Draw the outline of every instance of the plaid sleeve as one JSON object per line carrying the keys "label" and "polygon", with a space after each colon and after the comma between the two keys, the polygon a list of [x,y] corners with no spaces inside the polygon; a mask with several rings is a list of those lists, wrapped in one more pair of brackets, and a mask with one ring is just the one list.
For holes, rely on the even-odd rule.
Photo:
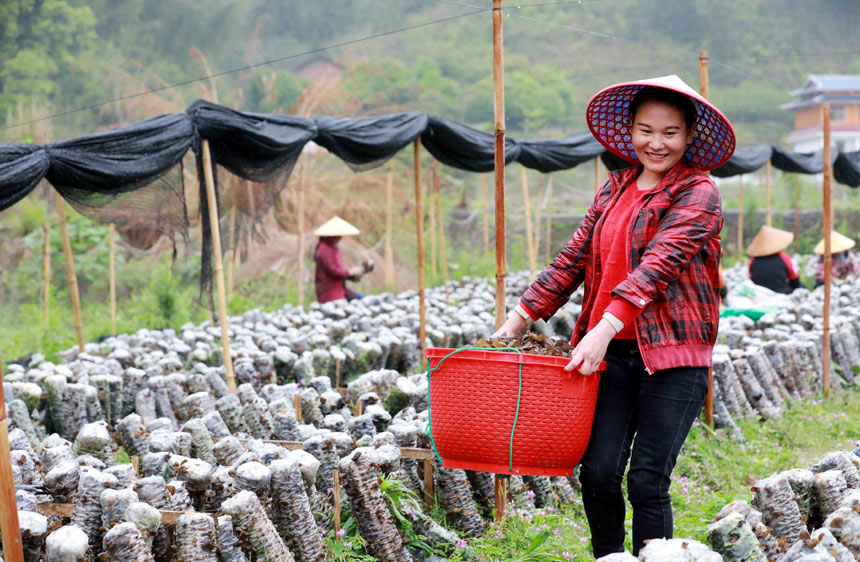
{"label": "plaid sleeve", "polygon": [[551,318],[569,299],[574,290],[583,282],[586,264],[591,254],[591,239],[594,227],[600,215],[596,208],[596,203],[610,186],[608,180],[591,205],[582,223],[568,243],[555,258],[538,276],[520,299],[526,309],[545,320]]}
{"label": "plaid sleeve", "polygon": [[[722,227],[722,213],[719,193],[710,178],[703,178],[675,196],[671,206],[666,212],[645,249],[639,264],[613,292],[613,296],[620,296],[641,308],[645,307],[666,290],[669,283],[676,280],[694,257]],[[650,235],[645,232],[634,232],[634,237]]]}

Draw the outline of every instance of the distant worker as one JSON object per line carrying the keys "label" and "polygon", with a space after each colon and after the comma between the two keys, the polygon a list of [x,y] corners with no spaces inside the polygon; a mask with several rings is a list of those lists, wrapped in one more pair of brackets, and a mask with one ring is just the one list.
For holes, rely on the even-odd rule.
{"label": "distant worker", "polygon": [[373,269],[373,261],[368,261],[361,265],[348,268],[344,267],[338,244],[342,237],[359,235],[360,230],[336,215],[315,230],[314,234],[320,237],[314,256],[316,266],[315,277],[315,287],[318,302],[323,303],[344,298],[348,301],[364,297],[359,293],[346,287],[346,280],[356,281]]}
{"label": "distant worker", "polygon": [[[844,279],[850,276],[860,276],[860,265],[855,255],[848,251],[855,246],[855,241],[835,231],[831,231],[831,270],[833,279]],[[815,287],[824,284],[824,240],[822,238],[812,251],[820,256],[817,269]]]}
{"label": "distant worker", "polygon": [[763,225],[748,247],[746,252],[751,258],[749,265],[749,274],[751,282],[783,294],[790,294],[801,285],[800,280],[790,257],[782,251],[790,245],[794,239],[793,233],[765,225]]}

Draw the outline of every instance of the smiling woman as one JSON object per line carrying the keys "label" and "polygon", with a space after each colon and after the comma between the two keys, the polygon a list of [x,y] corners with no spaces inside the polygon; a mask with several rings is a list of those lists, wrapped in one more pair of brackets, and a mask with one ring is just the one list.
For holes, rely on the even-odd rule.
{"label": "smiling woman", "polygon": [[673,537],[673,524],[669,491],[670,477],[681,447],[703,403],[717,330],[718,310],[721,203],[717,188],[705,172],[725,162],[734,151],[735,139],[731,124],[720,112],[676,76],[619,84],[602,90],[590,101],[586,116],[593,135],[610,151],[636,166],[615,172],[597,193],[584,221],[569,243],[523,295],[518,306],[493,337],[516,333],[538,318],[548,320],[583,282],[586,296],[571,342],[575,347],[568,367],[590,375],[604,359],[608,368],[601,377],[590,440],[581,465],[583,503],[589,523],[595,558],[623,551],[625,506],[621,485],[629,458],[628,495],[633,508],[633,551],[635,555],[647,539]]}

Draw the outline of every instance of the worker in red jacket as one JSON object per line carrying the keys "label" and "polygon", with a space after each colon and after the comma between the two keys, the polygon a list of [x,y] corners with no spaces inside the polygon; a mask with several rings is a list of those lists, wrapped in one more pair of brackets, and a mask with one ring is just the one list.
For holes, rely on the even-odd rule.
{"label": "worker in red jacket", "polygon": [[314,256],[316,266],[315,273],[315,286],[318,302],[323,303],[340,299],[352,300],[358,298],[362,298],[362,294],[346,287],[346,280],[356,281],[373,269],[373,261],[368,261],[361,265],[348,268],[344,267],[338,243],[343,236],[353,236],[359,234],[359,230],[351,224],[337,216],[335,216],[315,230],[314,234],[320,237]]}
{"label": "worker in red jacket", "polygon": [[717,109],[675,75],[611,86],[594,95],[587,108],[587,121],[594,136],[611,152],[635,165],[612,173],[596,195],[583,222],[567,245],[533,282],[495,336],[516,334],[534,320],[550,318],[584,282],[583,310],[572,335],[572,359],[566,368],[589,376],[605,359],[607,368],[601,377],[589,444],[581,462],[582,495],[596,558],[623,551],[625,506],[622,483],[627,465],[628,496],[633,508],[633,555],[637,554],[645,540],[673,536],[670,476],[683,443],[704,402],[718,324],[720,232],[723,223],[719,191],[705,171],[723,164],[734,152],[735,136],[730,121]]}

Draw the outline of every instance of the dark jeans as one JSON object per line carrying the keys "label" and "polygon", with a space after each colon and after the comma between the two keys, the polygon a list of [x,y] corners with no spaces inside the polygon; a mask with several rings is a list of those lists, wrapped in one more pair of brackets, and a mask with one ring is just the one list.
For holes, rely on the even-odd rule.
{"label": "dark jeans", "polygon": [[645,540],[653,538],[671,538],[673,534],[673,519],[669,493],[670,477],[682,445],[703,404],[707,390],[707,367],[685,367],[661,371],[648,375],[635,341],[611,341],[605,359],[607,367],[601,378],[590,441],[581,463],[581,478],[584,507],[592,535],[592,548],[596,558],[623,551],[625,510],[622,482],[629,458],[630,466],[627,476],[628,497],[633,508],[633,554],[637,555]]}
{"label": "dark jeans", "polygon": [[346,300],[349,302],[353,300],[359,299],[363,298],[364,295],[356,291],[348,289],[346,295]]}

